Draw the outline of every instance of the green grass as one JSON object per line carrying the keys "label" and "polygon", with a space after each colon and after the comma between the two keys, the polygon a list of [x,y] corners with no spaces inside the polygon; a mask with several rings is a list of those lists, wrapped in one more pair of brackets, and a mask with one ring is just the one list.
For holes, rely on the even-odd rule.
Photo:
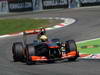
{"label": "green grass", "polygon": [[77,44],[79,52],[81,53],[92,54],[98,54],[99,53],[100,55],[100,39],[96,39],[98,40],[93,40],[83,43],[81,43]]}
{"label": "green grass", "polygon": [[49,20],[43,19],[44,20],[40,19],[41,20],[37,19],[39,20],[34,19],[30,19],[26,18],[27,19],[0,19],[0,35],[12,33],[19,32],[23,31],[37,28],[42,27],[47,27],[50,22]]}

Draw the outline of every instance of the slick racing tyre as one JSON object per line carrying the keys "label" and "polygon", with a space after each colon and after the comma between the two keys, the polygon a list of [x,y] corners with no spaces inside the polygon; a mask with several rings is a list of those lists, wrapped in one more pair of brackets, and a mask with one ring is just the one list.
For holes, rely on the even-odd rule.
{"label": "slick racing tyre", "polygon": [[77,51],[77,47],[75,41],[73,40],[69,40],[65,42],[65,48],[67,52],[74,51],[72,50]]}
{"label": "slick racing tyre", "polygon": [[34,63],[36,62],[31,60],[31,56],[35,56],[36,52],[35,54],[35,49],[33,44],[29,44],[29,46],[28,44],[25,52],[26,56],[26,64],[29,65],[36,64]]}
{"label": "slick racing tyre", "polygon": [[13,42],[12,51],[13,55],[13,59],[15,62],[18,61],[23,61],[24,59],[24,51],[23,44],[20,42],[15,42],[14,44]]}
{"label": "slick racing tyre", "polygon": [[[68,40],[67,42],[66,40],[65,47],[67,53],[73,51],[79,52],[77,51],[77,47],[76,44],[74,40]],[[73,58],[68,58],[68,61],[75,61],[77,59],[78,55],[78,54],[77,52],[76,56],[72,57]]]}

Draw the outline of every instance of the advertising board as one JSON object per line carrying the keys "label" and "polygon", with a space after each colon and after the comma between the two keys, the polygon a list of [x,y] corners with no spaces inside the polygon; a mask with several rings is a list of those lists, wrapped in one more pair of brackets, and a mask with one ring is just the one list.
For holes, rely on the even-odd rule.
{"label": "advertising board", "polygon": [[100,5],[100,0],[79,0],[81,4],[81,6],[91,6]]}
{"label": "advertising board", "polygon": [[47,9],[60,8],[67,8],[68,6],[68,0],[42,0],[43,5],[43,9]]}
{"label": "advertising board", "polygon": [[83,3],[89,3],[100,2],[100,0],[80,0],[82,4]]}
{"label": "advertising board", "polygon": [[19,11],[17,12],[22,11],[32,11],[33,10],[32,1],[32,0],[8,0],[8,7],[10,12],[14,12]]}

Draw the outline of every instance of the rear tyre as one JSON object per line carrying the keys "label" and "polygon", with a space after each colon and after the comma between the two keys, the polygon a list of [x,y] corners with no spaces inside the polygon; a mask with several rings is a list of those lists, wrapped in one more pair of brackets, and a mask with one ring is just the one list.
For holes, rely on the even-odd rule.
{"label": "rear tyre", "polygon": [[67,53],[71,51],[76,51],[77,53],[75,57],[69,58],[68,57],[68,61],[75,61],[77,58],[79,54],[78,53],[76,44],[74,40],[68,40],[67,42],[66,40],[65,47]]}
{"label": "rear tyre", "polygon": [[13,58],[14,62],[20,61],[24,61],[24,48],[22,42],[16,42],[14,43],[13,44],[12,48]]}
{"label": "rear tyre", "polygon": [[25,53],[26,51],[26,64],[29,65],[35,64],[35,61],[32,61],[31,56],[35,56],[35,49],[33,45],[34,44],[31,44],[27,45],[27,47]]}

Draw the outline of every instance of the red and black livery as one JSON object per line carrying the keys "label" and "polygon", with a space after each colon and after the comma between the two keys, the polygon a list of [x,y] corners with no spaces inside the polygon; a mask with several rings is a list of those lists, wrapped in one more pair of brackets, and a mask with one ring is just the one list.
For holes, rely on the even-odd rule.
{"label": "red and black livery", "polygon": [[25,36],[29,34],[38,34],[36,35],[40,36],[42,32],[43,35],[47,33],[46,32],[44,28],[43,28],[37,31],[35,30],[31,32],[24,32],[23,36],[24,35],[25,35],[23,39],[23,42],[14,42],[12,47],[13,59],[15,62],[19,61],[23,61],[27,63],[28,65],[32,64],[36,64],[36,62],[53,62],[59,60],[68,59],[68,61],[75,61],[79,56],[79,52],[77,50],[76,44],[74,40],[68,40],[64,42],[61,42],[60,39],[56,39],[56,38],[49,40],[48,40],[44,42],[43,42],[38,39],[33,41],[32,43],[28,44],[27,45]]}

